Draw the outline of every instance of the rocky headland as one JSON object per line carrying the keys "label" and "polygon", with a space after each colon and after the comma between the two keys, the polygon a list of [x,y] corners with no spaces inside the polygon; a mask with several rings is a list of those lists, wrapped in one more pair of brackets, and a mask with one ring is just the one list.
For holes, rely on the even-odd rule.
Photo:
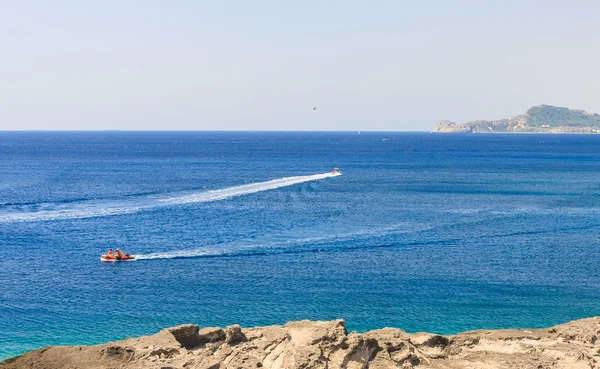
{"label": "rocky headland", "polygon": [[583,369],[598,368],[600,359],[600,316],[571,322],[546,329],[492,330],[471,331],[453,335],[441,335],[426,333],[409,334],[400,329],[388,328],[362,333],[348,333],[343,320],[329,321],[305,321],[291,322],[284,325],[243,329],[236,325],[223,328],[201,328],[196,325],[183,325],[166,329],[154,335],[91,346],[61,346],[38,349],[0,363],[0,369],[35,368],[53,369],[64,368],[84,368],[229,369],[262,368],[267,369],[408,368],[489,369],[508,368],[531,369],[556,368]]}
{"label": "rocky headland", "polygon": [[460,124],[445,120],[439,121],[434,128],[434,132],[490,133],[575,133],[579,134],[600,133],[600,114],[591,114],[581,110],[573,110],[566,108],[547,105],[541,105],[530,108],[526,113],[510,118],[492,121],[482,120],[471,121]]}

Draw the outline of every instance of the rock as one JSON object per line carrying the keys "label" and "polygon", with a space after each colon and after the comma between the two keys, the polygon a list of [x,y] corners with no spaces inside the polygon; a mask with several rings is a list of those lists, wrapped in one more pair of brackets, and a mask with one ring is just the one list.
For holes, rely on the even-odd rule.
{"label": "rock", "polygon": [[173,335],[176,340],[181,344],[181,346],[187,349],[190,349],[201,345],[201,341],[198,333],[199,331],[199,325],[185,324],[183,325],[165,329],[167,332]]}
{"label": "rock", "polygon": [[238,343],[243,342],[247,340],[246,336],[243,334],[241,329],[239,325],[232,325],[225,328],[226,342],[230,345],[234,345]]}
{"label": "rock", "polygon": [[210,369],[219,369],[221,364],[221,363],[217,361],[214,361],[212,362],[203,368]]}
{"label": "rock", "polygon": [[167,349],[161,348],[157,348],[159,349],[153,350],[150,354],[150,356],[157,356],[161,359],[170,358],[172,358],[180,354],[179,350],[172,348]]}
{"label": "rock", "polygon": [[212,342],[224,341],[226,339],[226,335],[224,330],[220,328],[216,327],[211,327],[209,328],[205,328],[201,329],[198,333],[200,345],[203,345]]}
{"label": "rock", "polygon": [[483,331],[466,332],[451,336],[423,333],[409,334],[399,329],[387,328],[364,333],[347,333],[343,320],[290,322],[286,325],[243,329],[236,325],[225,328],[200,328],[196,325],[183,325],[166,329],[154,335],[93,346],[49,347],[33,351],[0,363],[0,369],[118,368],[127,369],[147,368],[152,369],[170,368],[201,369],[323,369],[451,368],[455,369],[466,368],[598,368],[597,357],[600,350],[600,317],[576,321],[546,329]]}
{"label": "rock", "polygon": [[101,355],[109,357],[114,359],[121,360],[127,360],[131,359],[134,355],[136,349],[129,347],[113,346],[109,346],[100,351]]}

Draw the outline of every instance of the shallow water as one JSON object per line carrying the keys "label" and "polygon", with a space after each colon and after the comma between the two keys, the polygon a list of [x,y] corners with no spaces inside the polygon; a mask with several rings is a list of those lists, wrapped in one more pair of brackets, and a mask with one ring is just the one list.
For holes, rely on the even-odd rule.
{"label": "shallow water", "polygon": [[[238,322],[244,326],[278,324],[297,319],[346,319],[348,329],[362,331],[388,326],[445,333],[482,328],[540,327],[600,314],[600,203],[600,137],[548,135],[450,135],[419,133],[338,133],[70,132],[0,132],[0,238],[5,257],[0,259],[0,359],[46,345],[95,343],[155,332],[163,327],[184,323],[221,326]],[[99,255],[112,246],[137,255],[139,260],[119,264],[99,262]],[[342,176],[319,176],[335,167],[342,168]]]}

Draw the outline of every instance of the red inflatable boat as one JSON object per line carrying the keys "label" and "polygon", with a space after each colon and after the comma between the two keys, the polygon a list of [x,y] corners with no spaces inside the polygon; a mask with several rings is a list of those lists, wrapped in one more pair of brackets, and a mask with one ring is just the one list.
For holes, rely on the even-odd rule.
{"label": "red inflatable boat", "polygon": [[117,252],[113,254],[112,249],[106,254],[101,255],[101,261],[110,261],[110,262],[135,260],[135,257],[127,253],[126,254],[122,253],[118,248],[116,251]]}

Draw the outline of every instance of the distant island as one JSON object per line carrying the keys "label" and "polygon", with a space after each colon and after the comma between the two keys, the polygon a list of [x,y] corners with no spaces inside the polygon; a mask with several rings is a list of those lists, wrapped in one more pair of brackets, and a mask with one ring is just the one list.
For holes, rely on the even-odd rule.
{"label": "distant island", "polygon": [[591,114],[581,110],[573,110],[566,108],[547,105],[539,105],[531,108],[524,113],[511,118],[491,121],[481,120],[470,121],[465,123],[459,124],[445,120],[439,121],[434,128],[434,132],[491,133],[560,133],[583,134],[600,133],[600,114]]}

